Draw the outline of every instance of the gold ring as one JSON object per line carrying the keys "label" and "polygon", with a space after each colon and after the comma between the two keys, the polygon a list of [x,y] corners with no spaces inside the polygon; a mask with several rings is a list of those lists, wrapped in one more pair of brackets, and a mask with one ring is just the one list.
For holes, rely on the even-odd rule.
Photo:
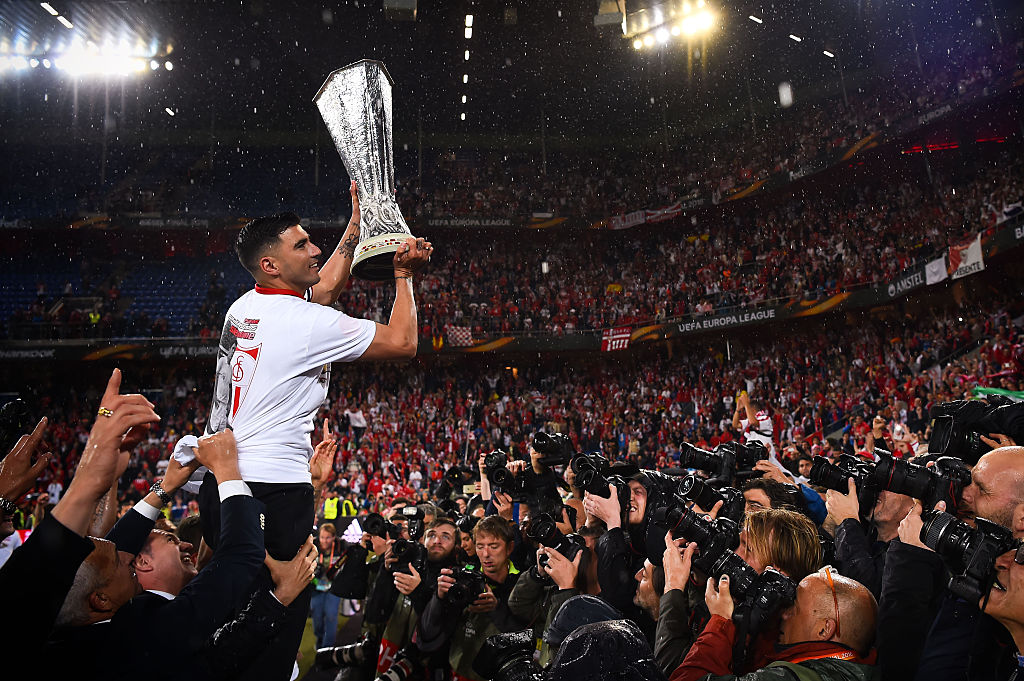
{"label": "gold ring", "polygon": [[107,408],[101,406],[98,410],[98,415],[106,417],[113,417],[114,411]]}

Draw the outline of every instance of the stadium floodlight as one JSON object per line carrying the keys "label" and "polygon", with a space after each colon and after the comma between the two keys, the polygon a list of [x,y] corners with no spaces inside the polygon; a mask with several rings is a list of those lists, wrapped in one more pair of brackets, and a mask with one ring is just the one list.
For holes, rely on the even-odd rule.
{"label": "stadium floodlight", "polygon": [[698,30],[706,31],[711,29],[714,24],[714,16],[710,11],[705,11],[698,14],[695,21]]}
{"label": "stadium floodlight", "polygon": [[802,38],[793,34],[789,34],[789,38],[796,42],[802,42]]}
{"label": "stadium floodlight", "polygon": [[73,24],[69,20],[62,16],[58,15],[57,20],[68,29],[73,29]]}
{"label": "stadium floodlight", "polygon": [[465,26],[468,27],[472,27],[474,18],[472,14],[467,14],[465,18]]}
{"label": "stadium floodlight", "polygon": [[826,57],[831,58],[835,58],[835,54],[828,50],[824,50],[823,53]]}
{"label": "stadium floodlight", "polygon": [[151,70],[157,70],[160,66],[159,62],[155,60],[150,60],[149,65]]}
{"label": "stadium floodlight", "polygon": [[752,21],[758,24],[762,24],[764,23],[762,19],[758,17],[753,15],[749,15],[748,18]]}
{"label": "stadium floodlight", "polygon": [[165,107],[165,111],[169,116],[174,117],[175,115],[175,111],[169,107]]}
{"label": "stadium floodlight", "polygon": [[465,33],[464,34],[466,39],[471,39],[472,37],[473,31],[472,27],[467,26],[465,29]]}
{"label": "stadium floodlight", "polygon": [[656,40],[660,43],[663,44],[667,42],[670,36],[669,31],[664,28],[659,28],[655,35]]}
{"label": "stadium floodlight", "polygon": [[643,46],[643,42],[641,39],[637,38],[633,40],[633,47],[638,50],[640,50]]}
{"label": "stadium floodlight", "polygon": [[59,14],[48,2],[43,2],[39,4],[42,8],[53,16],[58,16]]}
{"label": "stadium floodlight", "polygon": [[164,64],[165,69],[168,71],[172,71],[174,67],[172,62],[168,61],[167,60]]}
{"label": "stadium floodlight", "polygon": [[468,74],[464,74],[463,77],[463,83],[466,84],[468,83],[468,78],[469,78]]}
{"label": "stadium floodlight", "polygon": [[34,68],[38,67],[40,63],[38,59],[34,58],[30,58],[29,63],[30,67]]}
{"label": "stadium floodlight", "polygon": [[648,47],[652,46],[654,43],[654,38],[652,35],[648,34],[643,40],[644,45]]}
{"label": "stadium floodlight", "polygon": [[678,25],[674,25],[671,29],[671,35],[677,37],[682,33],[682,29],[681,25],[676,24]]}
{"label": "stadium floodlight", "polygon": [[49,59],[45,58],[42,60],[42,64],[45,69],[50,69],[52,65],[51,61]]}
{"label": "stadium floodlight", "polygon": [[462,95],[461,99],[461,103],[465,104],[466,102],[467,104],[467,97],[466,95]]}
{"label": "stadium floodlight", "polygon": [[470,57],[470,53],[469,50],[465,50],[464,55],[464,59],[465,61],[469,61]]}
{"label": "stadium floodlight", "polygon": [[463,112],[464,113],[461,113],[460,118],[463,122],[464,121],[466,120],[466,114]]}

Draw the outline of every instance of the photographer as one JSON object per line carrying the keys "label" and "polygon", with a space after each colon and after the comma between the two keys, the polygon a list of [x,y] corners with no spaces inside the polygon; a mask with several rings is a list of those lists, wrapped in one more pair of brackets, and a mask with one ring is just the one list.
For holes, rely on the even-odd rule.
{"label": "photographer", "polygon": [[[391,604],[381,639],[377,667],[377,674],[388,672],[400,651],[407,652],[404,656],[414,665],[420,662],[418,652],[405,650],[412,642],[416,623],[437,587],[437,581],[443,568],[451,568],[455,563],[454,553],[459,532],[454,522],[449,517],[441,517],[431,522],[423,537],[423,544],[426,550],[426,562],[421,572],[414,564],[396,567],[396,559],[390,549],[394,542],[389,542],[389,550],[385,557],[385,565],[378,575],[374,600],[380,598],[382,602]],[[368,602],[368,608],[376,607]]]}
{"label": "photographer", "polygon": [[483,579],[478,581],[470,576],[466,583],[470,585],[468,591],[460,586],[458,595],[466,597],[478,594],[468,604],[448,596],[457,581],[452,570],[442,570],[438,582],[437,590],[428,603],[420,619],[416,642],[420,650],[426,653],[437,652],[449,643],[449,660],[453,672],[459,677],[480,680],[479,676],[473,671],[472,664],[485,640],[493,634],[521,630],[524,623],[509,610],[507,602],[519,575],[511,571],[510,557],[512,550],[513,532],[508,522],[497,516],[488,516],[480,521],[473,529],[477,554],[480,559],[481,572],[469,571]]}
{"label": "photographer", "polygon": [[609,485],[609,496],[605,497],[587,492],[584,496],[584,508],[588,517],[588,525],[595,520],[602,521],[608,529],[597,542],[598,574],[602,598],[619,611],[634,619],[642,629],[649,631],[653,629],[653,623],[634,603],[637,583],[634,577],[643,566],[644,556],[646,516],[648,509],[648,495],[655,486],[649,474],[639,472],[629,480],[629,506],[623,510],[620,506],[618,491],[615,485]]}
{"label": "photographer", "polygon": [[983,611],[1004,626],[1012,637],[1017,651],[1017,667],[1015,677],[1005,676],[1004,680],[1024,678],[1024,658],[1020,655],[1024,650],[1024,552],[1019,546],[1016,550],[1005,553],[996,560],[995,566],[997,574],[995,582],[981,605]]}
{"label": "photographer", "polygon": [[[821,561],[821,547],[815,525],[804,514],[784,509],[772,509],[749,514],[745,521],[736,555],[761,575],[769,565],[796,582],[818,569]],[[665,574],[665,592],[661,599],[654,649],[659,662],[671,659],[687,649],[708,623],[713,612],[707,612],[694,590],[686,589],[690,581],[692,558],[698,546],[683,539],[673,540],[670,532],[666,537],[666,548],[663,558]],[[761,631],[747,648],[755,670],[767,658],[775,639],[774,628]],[[737,634],[736,626],[731,620],[718,628],[733,640]],[[662,667],[666,674],[672,670]]]}
{"label": "photographer", "polygon": [[337,537],[336,526],[330,522],[325,522],[319,526],[318,537],[319,548],[313,582],[314,590],[311,601],[311,609],[314,632],[316,638],[317,648],[334,645],[338,622],[338,612],[341,599],[330,592],[332,584],[341,567],[346,548],[346,542]]}
{"label": "photographer", "polygon": [[880,491],[875,505],[867,518],[868,528],[861,524],[860,509],[855,482],[850,477],[848,493],[844,494],[831,489],[827,490],[825,502],[830,517],[836,524],[835,538],[837,563],[840,574],[854,579],[867,587],[878,600],[881,596],[882,579],[887,551],[892,541],[897,538],[899,525],[914,504],[914,500],[908,496],[885,490]]}
{"label": "photographer", "polygon": [[691,648],[684,661],[671,675],[671,681],[694,681],[705,678],[720,681],[741,678],[745,681],[764,681],[790,678],[787,672],[799,679],[811,678],[826,681],[865,681],[879,678],[874,667],[875,653],[872,648],[877,610],[875,599],[863,585],[834,573],[827,567],[805,577],[798,584],[795,603],[782,613],[776,647],[762,665],[741,677],[729,665],[733,646],[732,623],[734,604],[729,591],[729,580],[725,575],[717,583],[709,577],[705,592],[706,605],[712,614],[711,620]]}
{"label": "photographer", "polygon": [[596,594],[601,591],[596,576],[596,555],[594,551],[598,537],[603,533],[602,529],[583,527],[579,533],[587,544],[571,561],[556,550],[542,545],[536,550],[536,564],[521,574],[509,597],[508,604],[510,611],[519,618],[533,625],[536,639],[542,640],[539,664],[546,665],[557,650],[543,640],[544,633],[548,631],[555,615],[568,599],[580,593]]}
{"label": "photographer", "polygon": [[[997,663],[999,647],[991,633],[994,626],[992,619],[978,610],[975,603],[969,603],[945,589],[945,569],[938,555],[924,546],[921,540],[921,504],[917,501],[899,527],[899,542],[894,542],[888,552],[883,574],[879,621],[879,660],[886,678],[955,679],[998,679]],[[964,488],[958,515],[972,525],[976,516],[1012,529],[1015,538],[1024,537],[1024,447],[998,448],[982,456],[972,471],[972,483]],[[937,508],[945,510],[941,501]]]}

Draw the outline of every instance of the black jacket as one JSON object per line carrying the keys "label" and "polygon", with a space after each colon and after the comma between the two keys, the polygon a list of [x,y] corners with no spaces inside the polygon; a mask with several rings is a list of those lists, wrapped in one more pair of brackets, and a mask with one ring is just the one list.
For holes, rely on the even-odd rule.
{"label": "black jacket", "polygon": [[232,679],[245,670],[252,660],[277,634],[286,618],[288,610],[269,590],[259,590],[253,594],[245,608],[236,618],[219,628],[213,635],[201,655],[204,669],[210,678],[225,681]]}
{"label": "black jacket", "polygon": [[14,551],[9,559],[0,569],[0,592],[3,596],[5,617],[0,617],[0,637],[6,650],[16,651],[27,660],[36,658],[42,650],[80,565],[93,550],[94,546],[91,540],[74,533],[48,514],[23,545]]}
{"label": "black jacket", "polygon": [[890,542],[878,541],[873,529],[870,536],[866,533],[862,524],[857,519],[846,519],[836,529],[835,540],[837,568],[842,575],[858,581],[870,590],[877,600],[881,597],[882,579],[886,557]]}
{"label": "black jacket", "polygon": [[[261,515],[263,504],[250,496],[238,494],[223,501],[220,508],[221,530],[219,545],[210,563],[172,600],[150,592],[143,593],[118,611],[112,621],[112,636],[118,643],[119,652],[114,661],[117,667],[115,677],[135,680],[142,668],[150,676],[169,679],[187,671],[194,660],[205,648],[209,638],[234,612],[245,604],[254,579],[263,562],[265,554]],[[155,632],[174,632],[174,655],[167,655],[167,643]]]}
{"label": "black jacket", "polygon": [[935,616],[941,595],[945,592],[946,572],[939,556],[934,552],[904,543],[894,538],[889,547],[883,573],[878,618],[878,663],[884,679],[913,679],[919,666],[930,626]]}

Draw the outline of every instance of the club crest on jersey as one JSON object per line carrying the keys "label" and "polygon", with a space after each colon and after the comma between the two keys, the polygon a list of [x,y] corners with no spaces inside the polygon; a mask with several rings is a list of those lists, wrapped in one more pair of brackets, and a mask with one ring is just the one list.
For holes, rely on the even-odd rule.
{"label": "club crest on jersey", "polygon": [[261,344],[251,348],[236,347],[230,361],[230,369],[232,390],[231,415],[234,417],[246,395],[250,386],[257,367]]}

